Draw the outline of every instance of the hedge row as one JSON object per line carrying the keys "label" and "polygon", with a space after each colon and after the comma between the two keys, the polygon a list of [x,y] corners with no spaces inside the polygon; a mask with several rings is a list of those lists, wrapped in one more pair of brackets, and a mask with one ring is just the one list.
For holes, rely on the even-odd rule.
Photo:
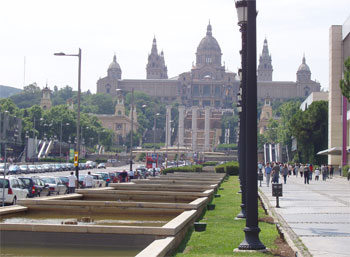
{"label": "hedge row", "polygon": [[203,167],[208,166],[216,166],[218,162],[214,161],[209,161],[201,164]]}
{"label": "hedge row", "polygon": [[215,172],[218,173],[225,173],[232,176],[233,175],[239,175],[239,166],[238,162],[232,161],[233,162],[228,162],[221,165],[215,167]]}
{"label": "hedge row", "polygon": [[192,166],[176,167],[168,168],[163,170],[163,174],[178,172],[202,172],[202,166],[200,165],[194,165]]}

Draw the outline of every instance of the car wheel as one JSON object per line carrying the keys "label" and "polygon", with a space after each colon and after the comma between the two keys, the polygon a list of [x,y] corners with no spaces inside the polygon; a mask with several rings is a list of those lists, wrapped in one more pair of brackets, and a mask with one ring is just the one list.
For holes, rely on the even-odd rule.
{"label": "car wheel", "polygon": [[12,202],[12,205],[16,205],[17,204],[17,200],[16,196],[15,196]]}

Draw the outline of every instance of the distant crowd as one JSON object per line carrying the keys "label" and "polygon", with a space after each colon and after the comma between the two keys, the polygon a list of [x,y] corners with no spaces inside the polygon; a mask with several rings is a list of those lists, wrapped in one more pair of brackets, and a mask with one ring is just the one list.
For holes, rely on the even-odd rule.
{"label": "distant crowd", "polygon": [[[280,176],[282,176],[284,184],[288,183],[287,182],[287,178],[292,175],[297,177],[300,175],[301,178],[304,179],[304,184],[309,184],[313,177],[314,176],[315,181],[319,181],[321,176],[323,181],[325,181],[328,179],[332,179],[335,171],[333,166],[324,164],[324,165],[314,167],[312,164],[301,164],[303,163],[296,164],[292,164],[276,162],[268,163],[264,164],[260,162],[258,165],[258,172],[264,174],[266,178],[266,183],[269,188],[269,183],[279,183]],[[341,167],[339,167],[339,175],[341,175]]]}

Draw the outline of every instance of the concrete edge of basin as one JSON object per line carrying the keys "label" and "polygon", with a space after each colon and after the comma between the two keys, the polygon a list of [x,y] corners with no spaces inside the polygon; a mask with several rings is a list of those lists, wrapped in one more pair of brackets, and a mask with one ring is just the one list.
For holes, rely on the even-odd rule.
{"label": "concrete edge of basin", "polygon": [[163,239],[158,239],[153,242],[138,254],[134,257],[164,257],[173,247],[175,243],[175,237],[167,237]]}
{"label": "concrete edge of basin", "polygon": [[278,230],[280,231],[278,232],[283,234],[284,238],[287,243],[292,249],[293,251],[298,253],[298,256],[303,257],[310,257],[312,256],[308,250],[304,247],[300,239],[295,233],[288,225],[281,215],[278,214],[275,209],[270,203],[266,195],[259,189],[258,192],[259,197],[263,204],[268,214],[274,219],[274,224],[279,225]]}
{"label": "concrete edge of basin", "polygon": [[193,217],[196,216],[197,212],[197,210],[188,210],[190,211],[185,211],[171,220],[163,226],[161,227],[165,229],[170,229],[174,231],[174,235],[175,235],[192,220]]}
{"label": "concrete edge of basin", "polygon": [[10,206],[5,206],[0,208],[0,216],[14,213],[23,212],[27,211],[28,209],[28,207],[17,205],[14,205]]}

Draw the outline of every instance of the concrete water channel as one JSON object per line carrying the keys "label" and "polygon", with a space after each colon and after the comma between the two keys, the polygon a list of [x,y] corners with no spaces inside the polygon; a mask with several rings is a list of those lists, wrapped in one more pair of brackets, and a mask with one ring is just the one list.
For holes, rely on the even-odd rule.
{"label": "concrete water channel", "polygon": [[165,256],[170,253],[180,244],[193,222],[200,217],[224,178],[224,174],[209,174],[175,173],[145,180],[136,180],[130,183],[112,184],[107,188],[85,189],[77,190],[76,194],[58,196],[35,198],[18,201],[19,205],[0,208],[0,219],[1,233],[0,237],[1,249],[0,255],[7,256],[126,256]]}

